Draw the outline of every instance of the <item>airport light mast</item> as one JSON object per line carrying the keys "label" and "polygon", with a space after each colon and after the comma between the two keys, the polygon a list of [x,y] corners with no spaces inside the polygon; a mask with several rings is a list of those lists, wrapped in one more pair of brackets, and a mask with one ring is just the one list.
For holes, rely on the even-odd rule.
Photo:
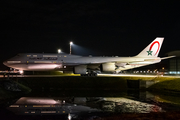
{"label": "airport light mast", "polygon": [[61,53],[61,49],[58,49],[58,53]]}
{"label": "airport light mast", "polygon": [[73,44],[72,40],[70,43],[70,56],[71,54],[71,47]]}

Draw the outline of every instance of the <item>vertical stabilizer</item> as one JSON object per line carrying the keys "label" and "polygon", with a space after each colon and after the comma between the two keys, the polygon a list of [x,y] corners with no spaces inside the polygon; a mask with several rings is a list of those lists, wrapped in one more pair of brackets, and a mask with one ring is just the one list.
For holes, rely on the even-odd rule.
{"label": "vertical stabilizer", "polygon": [[139,53],[136,57],[157,57],[161,48],[164,38],[157,37],[154,41],[149,44],[144,50]]}

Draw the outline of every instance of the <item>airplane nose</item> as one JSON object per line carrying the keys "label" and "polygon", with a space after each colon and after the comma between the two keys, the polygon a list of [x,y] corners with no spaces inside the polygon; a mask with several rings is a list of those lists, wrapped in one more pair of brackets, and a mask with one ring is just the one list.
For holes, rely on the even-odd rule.
{"label": "airplane nose", "polygon": [[7,65],[7,61],[4,61],[3,63],[6,67]]}

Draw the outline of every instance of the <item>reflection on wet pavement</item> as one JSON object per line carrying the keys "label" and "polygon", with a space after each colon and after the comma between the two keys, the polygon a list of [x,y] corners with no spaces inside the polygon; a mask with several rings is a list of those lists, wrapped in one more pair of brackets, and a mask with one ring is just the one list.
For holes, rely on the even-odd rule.
{"label": "reflection on wet pavement", "polygon": [[72,118],[76,118],[81,115],[86,115],[90,113],[91,113],[93,117],[95,114],[100,113],[105,113],[103,112],[110,113],[141,113],[160,112],[164,112],[161,107],[151,104],[134,100],[126,98],[120,97],[81,97],[61,98],[55,98],[57,99],[50,98],[46,98],[26,97],[22,97],[13,104],[8,107],[7,109],[11,111],[17,115],[67,115],[65,116],[71,115]]}
{"label": "reflection on wet pavement", "polygon": [[[146,91],[142,92],[142,91],[135,92],[129,91],[126,95],[127,96],[113,97],[72,97],[74,96],[68,97],[22,97],[20,98],[16,101],[11,104],[9,104],[6,110],[13,112],[14,113],[16,117],[20,115],[31,116],[38,115],[42,116],[47,115],[54,116],[58,115],[58,117],[61,116],[65,116],[65,118],[70,117],[73,119],[78,119],[83,117],[84,118],[91,118],[102,117],[116,113],[120,114],[123,113],[142,113],[163,112],[167,112],[173,110],[179,110],[180,107],[173,103],[177,103],[176,101],[174,102],[169,103],[172,100],[166,94],[166,97],[162,97],[157,95],[154,95]],[[166,100],[162,101],[163,99],[167,99],[168,97],[168,102]]]}
{"label": "reflection on wet pavement", "polygon": [[105,104],[103,105],[103,109],[108,110],[114,112],[129,113],[143,113],[158,112],[163,112],[162,108],[156,105],[151,104],[137,101],[125,98],[105,98]]}

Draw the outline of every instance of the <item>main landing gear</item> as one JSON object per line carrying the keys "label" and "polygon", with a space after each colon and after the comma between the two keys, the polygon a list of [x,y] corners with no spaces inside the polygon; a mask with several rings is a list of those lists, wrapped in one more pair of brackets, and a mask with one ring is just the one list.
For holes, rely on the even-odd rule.
{"label": "main landing gear", "polygon": [[92,71],[93,72],[88,72],[88,74],[81,74],[81,76],[82,76],[95,77],[98,75],[97,73]]}
{"label": "main landing gear", "polygon": [[81,76],[85,76],[92,77],[96,77],[97,75],[97,73],[90,73],[86,74],[81,74]]}

